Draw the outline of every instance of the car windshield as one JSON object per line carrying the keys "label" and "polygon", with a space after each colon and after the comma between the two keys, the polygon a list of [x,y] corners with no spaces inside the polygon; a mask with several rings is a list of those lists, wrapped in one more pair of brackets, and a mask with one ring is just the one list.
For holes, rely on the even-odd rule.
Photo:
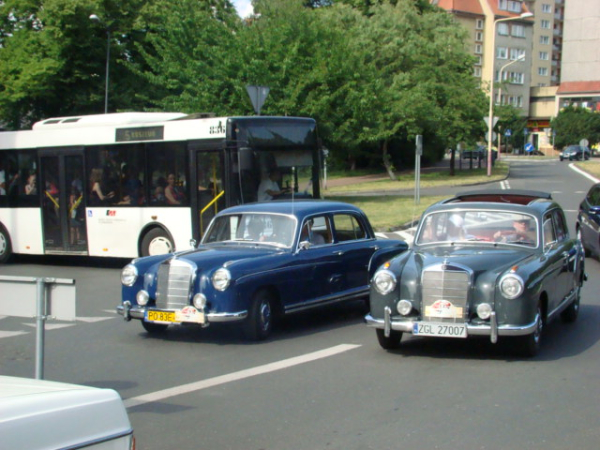
{"label": "car windshield", "polygon": [[433,213],[425,216],[418,231],[418,235],[415,241],[417,245],[427,245],[435,243],[452,242],[466,242],[503,243],[513,245],[529,247],[537,247],[538,243],[537,222],[533,216],[525,214],[504,211],[460,210]]}
{"label": "car windshield", "polygon": [[234,214],[217,217],[213,222],[203,238],[202,243],[205,244],[223,242],[248,242],[287,248],[291,247],[296,226],[296,221],[294,217],[274,214],[258,213],[245,213],[243,214]]}

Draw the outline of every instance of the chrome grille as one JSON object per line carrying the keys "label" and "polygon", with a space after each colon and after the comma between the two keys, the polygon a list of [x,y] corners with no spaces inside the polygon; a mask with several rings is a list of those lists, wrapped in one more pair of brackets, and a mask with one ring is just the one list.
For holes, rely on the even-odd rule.
{"label": "chrome grille", "polygon": [[[426,321],[447,322],[461,322],[466,319],[468,312],[468,295],[471,276],[469,272],[456,266],[438,265],[424,270],[422,280],[422,320]],[[433,305],[440,300],[449,302],[456,308],[462,308],[462,311],[459,309],[450,310],[454,313],[446,312],[441,312],[439,308],[433,308]],[[441,306],[445,303],[441,302],[435,306]],[[437,310],[437,315],[432,312]],[[443,317],[448,315],[455,317]]]}
{"label": "chrome grille", "polygon": [[161,264],[158,271],[156,298],[156,307],[163,309],[180,309],[185,306],[189,305],[190,293],[194,271],[193,267],[189,264],[180,260],[172,259]]}

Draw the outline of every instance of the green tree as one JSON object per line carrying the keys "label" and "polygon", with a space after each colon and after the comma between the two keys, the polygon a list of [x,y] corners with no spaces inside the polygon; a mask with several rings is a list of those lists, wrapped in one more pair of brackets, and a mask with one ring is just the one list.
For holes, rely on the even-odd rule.
{"label": "green tree", "polygon": [[600,113],[591,111],[586,108],[570,106],[561,110],[557,116],[551,122],[551,126],[555,135],[555,147],[559,149],[572,144],[577,144],[583,139],[587,139],[591,145],[600,142]]}
{"label": "green tree", "polygon": [[91,0],[8,0],[0,4],[0,119],[13,129],[29,127],[32,122],[47,117],[103,112],[107,37],[106,29],[89,20],[90,14],[94,13],[101,17],[112,30],[110,67],[111,71],[111,87],[110,104],[113,111],[130,104],[130,91],[136,83],[129,82],[131,75],[120,62],[129,56],[126,51],[133,18],[144,0],[103,1]]}

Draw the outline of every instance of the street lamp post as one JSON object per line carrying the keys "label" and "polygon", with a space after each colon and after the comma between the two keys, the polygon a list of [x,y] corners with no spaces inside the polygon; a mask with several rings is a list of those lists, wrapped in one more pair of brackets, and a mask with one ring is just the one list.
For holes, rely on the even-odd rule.
{"label": "street lamp post", "polygon": [[489,111],[488,134],[487,176],[491,176],[492,160],[492,147],[493,125],[494,88],[494,70],[496,54],[495,45],[496,27],[499,22],[503,22],[533,17],[533,13],[529,12],[525,12],[518,16],[500,19],[496,19],[493,24],[492,42],[491,49],[490,80],[490,88]]}
{"label": "street lamp post", "polygon": [[[506,68],[515,63],[521,61],[525,60],[525,55],[524,53],[520,55],[515,59],[505,64],[500,68],[499,73],[499,78],[500,86],[499,84],[498,94],[500,105],[502,105],[502,96],[501,96],[503,77],[503,72]],[[498,138],[498,159],[501,155],[501,143],[500,145],[501,138],[499,133]]]}
{"label": "street lamp post", "polygon": [[105,104],[104,113],[107,114],[108,112],[108,103],[109,81],[109,73],[110,51],[110,46],[111,34],[110,27],[104,22],[95,13],[89,16],[90,20],[96,21],[105,26],[107,35],[106,56],[105,82]]}

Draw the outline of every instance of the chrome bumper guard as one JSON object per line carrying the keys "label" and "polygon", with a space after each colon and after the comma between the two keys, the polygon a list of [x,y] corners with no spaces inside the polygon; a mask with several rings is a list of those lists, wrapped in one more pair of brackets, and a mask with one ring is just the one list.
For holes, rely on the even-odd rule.
{"label": "chrome bumper guard", "polygon": [[[132,305],[128,300],[121,305],[117,306],[116,312],[124,317],[124,320],[129,321],[132,319],[137,319],[142,320],[144,319],[147,308],[139,305]],[[206,313],[205,316],[208,323],[216,323],[233,322],[243,320],[247,317],[248,313],[247,311],[238,311],[240,312],[226,313]]]}
{"label": "chrome bumper guard", "polygon": [[[536,330],[538,321],[536,316],[535,320],[528,324],[522,325],[497,325],[496,313],[492,313],[489,324],[477,325],[466,324],[468,336],[490,336],[491,343],[496,343],[498,336],[521,336],[531,334]],[[369,314],[364,318],[367,326],[375,328],[383,329],[388,337],[390,330],[399,331],[412,334],[413,328],[416,321],[409,320],[407,321],[396,321],[391,318],[391,310],[386,307],[384,311],[384,319],[377,319]]]}

